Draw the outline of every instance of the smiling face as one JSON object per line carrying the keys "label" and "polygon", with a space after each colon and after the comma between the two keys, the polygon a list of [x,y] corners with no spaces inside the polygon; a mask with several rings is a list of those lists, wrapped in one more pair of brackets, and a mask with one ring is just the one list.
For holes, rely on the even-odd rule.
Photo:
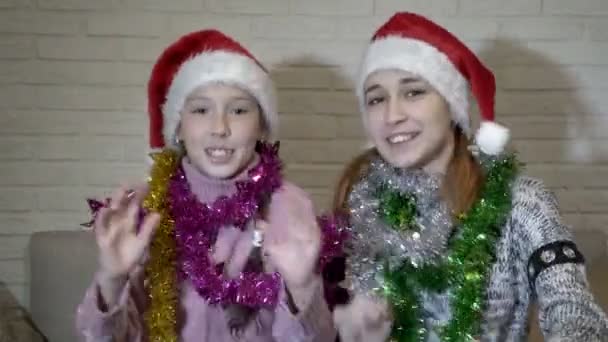
{"label": "smiling face", "polygon": [[448,103],[427,81],[409,72],[391,69],[378,71],[369,75],[364,84],[364,118],[367,134],[382,157],[393,166],[401,168],[420,168],[433,173],[445,173],[453,152],[454,142],[454,130]]}
{"label": "smiling face", "polygon": [[187,97],[183,108],[180,114],[181,118],[177,134],[179,139],[183,142],[189,162],[200,172],[214,178],[225,179],[232,178],[246,168],[252,161],[255,155],[256,142],[261,139],[264,134],[261,111],[257,101],[248,93],[237,87],[218,83],[208,85],[197,88]]}

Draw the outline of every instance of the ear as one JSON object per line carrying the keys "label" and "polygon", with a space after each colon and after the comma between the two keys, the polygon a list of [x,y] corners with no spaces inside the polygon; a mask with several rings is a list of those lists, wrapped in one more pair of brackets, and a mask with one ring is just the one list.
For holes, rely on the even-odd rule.
{"label": "ear", "polygon": [[259,115],[259,120],[260,126],[259,124],[260,130],[259,139],[257,140],[264,141],[268,141],[269,137],[270,137],[269,126],[262,111],[260,108]]}
{"label": "ear", "polygon": [[269,137],[268,130],[262,126],[260,136],[258,140],[261,141],[268,141]]}
{"label": "ear", "polygon": [[[183,141],[182,131],[181,129],[182,125],[181,124],[181,119],[180,121],[177,125],[174,135],[175,139],[179,141]],[[182,114],[180,111],[180,118]]]}

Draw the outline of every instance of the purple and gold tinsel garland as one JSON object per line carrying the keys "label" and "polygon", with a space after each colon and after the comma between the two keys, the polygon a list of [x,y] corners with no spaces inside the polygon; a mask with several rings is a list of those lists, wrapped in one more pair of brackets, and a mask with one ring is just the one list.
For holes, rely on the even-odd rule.
{"label": "purple and gold tinsel garland", "polygon": [[[150,188],[140,215],[140,222],[145,212],[158,212],[161,216],[160,225],[150,246],[150,258],[146,266],[147,290],[150,300],[149,306],[144,314],[147,331],[150,341],[178,341],[177,323],[178,295],[179,282],[189,278],[201,296],[213,304],[226,304],[233,303],[255,307],[275,307],[282,282],[279,274],[243,272],[235,279],[227,279],[223,277],[220,265],[214,265],[209,258],[209,252],[221,227],[230,225],[241,228],[259,212],[261,202],[281,186],[281,163],[278,157],[278,144],[272,145],[260,143],[257,147],[261,162],[248,172],[249,180],[237,183],[237,193],[230,197],[221,197],[211,204],[200,203],[190,191],[186,178],[180,166],[181,155],[169,149],[153,155],[154,162],[149,179]],[[317,219],[323,236],[317,271],[321,272],[326,264],[334,258],[342,255],[344,242],[349,237],[345,222],[339,217],[322,216]],[[88,203],[94,219],[84,225],[91,228],[100,209],[110,203],[107,198],[105,202],[89,199]]]}
{"label": "purple and gold tinsel garland", "polygon": [[166,150],[158,154],[153,155],[154,162],[149,179],[149,192],[143,203],[143,207],[147,211],[160,213],[161,218],[159,226],[149,247],[150,258],[145,267],[145,274],[148,281],[146,289],[150,301],[144,316],[148,337],[151,342],[178,342],[176,331],[177,321],[178,287],[176,267],[176,247],[174,233],[174,221],[170,214],[167,199],[166,201],[169,181],[180,162],[180,156],[175,152]]}

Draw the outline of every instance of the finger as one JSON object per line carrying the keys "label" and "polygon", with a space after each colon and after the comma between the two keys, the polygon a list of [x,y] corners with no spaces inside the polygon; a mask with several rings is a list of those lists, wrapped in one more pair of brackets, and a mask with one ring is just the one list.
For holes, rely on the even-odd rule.
{"label": "finger", "polygon": [[144,250],[150,243],[153,237],[156,230],[157,230],[160,223],[160,215],[157,213],[149,213],[145,218],[142,225],[140,232],[138,236],[138,246],[137,246],[139,250]]}
{"label": "finger", "polygon": [[113,210],[118,210],[128,203],[127,201],[126,194],[128,187],[126,184],[121,184],[121,186],[113,192],[112,197],[111,195],[110,208]]}
{"label": "finger", "polygon": [[374,301],[375,306],[378,311],[380,316],[390,318],[391,312],[391,307],[388,302],[385,298],[379,298],[375,300]]}
{"label": "finger", "polygon": [[214,245],[211,257],[213,261],[217,264],[225,262],[229,259],[233,252],[235,244],[241,233],[237,228],[231,227],[225,227],[219,230],[218,236]]}
{"label": "finger", "polygon": [[270,252],[268,248],[270,244],[274,243],[272,240],[273,238],[271,233],[269,233],[269,223],[264,220],[259,219],[255,221],[255,229],[259,232],[256,234],[262,234],[261,241],[262,247],[264,268],[265,272],[270,273],[274,272],[277,270],[272,263],[270,256]]}
{"label": "finger", "polygon": [[387,302],[383,302],[382,301],[380,311],[381,309],[381,319],[382,319],[386,321],[392,321],[393,319],[393,313],[392,309],[388,304]]}
{"label": "finger", "polygon": [[314,235],[320,235],[320,231],[316,221],[316,217],[312,203],[310,199],[303,190],[289,184],[282,187],[273,198],[269,211],[268,220],[270,224],[269,231],[279,240],[295,237],[305,238]]}
{"label": "finger", "polygon": [[140,184],[135,187],[135,189],[126,196],[128,201],[127,218],[127,223],[131,230],[131,231],[135,231],[140,213],[141,209],[141,205],[148,192],[147,184]]}
{"label": "finger", "polygon": [[294,238],[298,236],[293,231],[294,223],[289,221],[288,217],[283,219],[279,219],[269,220],[265,232],[265,236],[269,243],[274,245],[281,244],[285,242],[290,238]]}
{"label": "finger", "polygon": [[230,260],[226,266],[225,270],[229,278],[233,278],[237,276],[243,270],[246,265],[250,255],[254,247],[252,243],[253,233],[252,231],[248,231],[240,234],[238,241],[237,241],[232,254]]}
{"label": "finger", "polygon": [[372,330],[381,331],[387,322],[391,322],[389,311],[387,307],[381,303],[374,303],[368,312],[366,319],[366,326]]}
{"label": "finger", "polygon": [[278,196],[290,216],[292,215],[297,216],[303,214],[307,217],[314,217],[314,206],[312,200],[304,190],[295,186],[291,184],[287,184],[281,189],[282,191]]}
{"label": "finger", "polygon": [[118,216],[116,211],[111,211],[111,216],[109,220],[108,227],[108,231],[106,236],[109,241],[114,241],[120,236],[121,236],[130,229],[124,223],[121,217]]}
{"label": "finger", "polygon": [[283,187],[274,193],[272,197],[272,200],[268,208],[267,222],[268,224],[266,228],[268,239],[278,241],[285,239],[285,231],[290,228],[289,215],[288,191],[284,185]]}
{"label": "finger", "polygon": [[380,315],[380,311],[378,309],[375,305],[371,304],[372,305],[366,305],[362,313],[363,314],[364,322],[366,322],[366,325],[370,326],[375,325],[379,322]]}
{"label": "finger", "polygon": [[352,320],[349,313],[350,307],[337,307],[334,309],[333,318],[334,324],[338,331],[340,336],[340,340],[344,342],[354,342],[356,339],[355,335],[356,335]]}
{"label": "finger", "polygon": [[268,221],[260,219],[259,219],[255,221],[255,224],[253,228],[256,229],[260,230],[264,232],[268,231],[269,227],[269,225]]}
{"label": "finger", "polygon": [[144,182],[145,183],[139,183],[130,191],[128,195],[129,199],[129,203],[136,202],[139,206],[143,202],[149,191],[149,187],[148,183]]}
{"label": "finger", "polygon": [[391,321],[386,321],[385,320],[378,331],[378,338],[375,339],[378,341],[385,341],[389,338],[392,328],[393,322]]}
{"label": "finger", "polygon": [[106,236],[108,232],[111,213],[110,208],[102,207],[98,213],[94,223],[94,230],[96,235],[98,239]]}
{"label": "finger", "polygon": [[374,319],[374,316],[377,316],[378,311],[377,310],[377,306],[375,301],[366,295],[360,294],[354,297],[351,303],[351,309],[357,316],[361,321],[366,322]]}
{"label": "finger", "polygon": [[347,318],[348,307],[344,305],[339,305],[341,306],[336,306],[334,309],[333,315],[333,319],[336,326],[340,326],[349,321]]}
{"label": "finger", "polygon": [[273,232],[270,227],[270,223],[265,220],[259,219],[254,222],[254,224],[248,229],[256,230],[260,233],[262,234],[262,244],[264,244],[268,241],[269,242],[275,242],[276,238],[275,234]]}

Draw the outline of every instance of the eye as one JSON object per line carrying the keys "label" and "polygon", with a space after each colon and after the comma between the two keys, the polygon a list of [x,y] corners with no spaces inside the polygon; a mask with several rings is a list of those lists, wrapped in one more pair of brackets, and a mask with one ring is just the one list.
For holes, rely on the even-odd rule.
{"label": "eye", "polygon": [[195,108],[192,112],[193,113],[200,114],[204,114],[208,113],[208,109],[205,107],[199,107]]}
{"label": "eye", "polygon": [[247,113],[250,111],[246,108],[242,107],[238,107],[233,110],[233,114],[238,115],[242,115]]}
{"label": "eye", "polygon": [[425,94],[427,90],[423,89],[414,89],[406,91],[405,96],[409,98],[414,98]]}
{"label": "eye", "polygon": [[367,102],[367,106],[373,106],[378,104],[384,101],[384,98],[382,97],[371,97],[373,98],[369,98]]}

